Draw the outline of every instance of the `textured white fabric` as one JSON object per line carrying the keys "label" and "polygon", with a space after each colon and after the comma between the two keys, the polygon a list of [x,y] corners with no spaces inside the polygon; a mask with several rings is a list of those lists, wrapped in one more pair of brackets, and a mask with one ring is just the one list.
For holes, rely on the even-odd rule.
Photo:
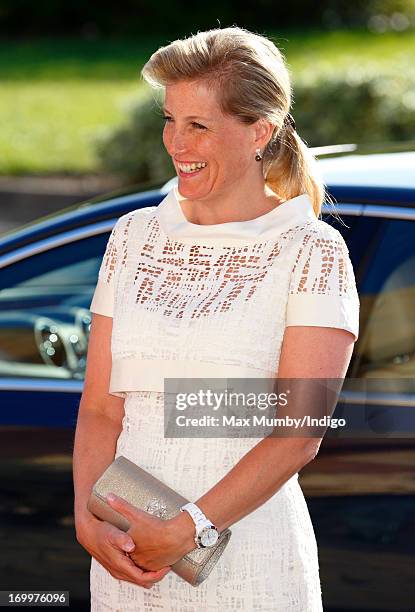
{"label": "textured white fabric", "polygon": [[[223,554],[207,579],[199,587],[193,587],[171,572],[149,590],[125,581],[117,580],[93,558],[91,564],[91,611],[96,612],[110,611],[129,612],[240,612],[322,612],[322,608],[316,540],[307,506],[296,474],[266,503],[230,527],[232,535]],[[128,394],[125,404],[125,413],[122,432],[118,440],[116,456],[122,455],[144,468],[190,500],[195,501],[221,479],[258,440],[245,438],[164,438],[164,393],[145,391]]]}
{"label": "textured white fabric", "polygon": [[[112,344],[113,365],[109,392],[122,397],[134,390],[164,391],[164,377],[197,377],[204,366],[208,377],[270,377],[276,374],[284,330],[287,325],[313,325],[344,328],[358,337],[359,319],[359,300],[347,247],[339,231],[315,217],[310,199],[306,194],[289,200],[261,217],[250,221],[210,225],[197,225],[185,221],[174,187],[158,206],[135,210],[121,217],[113,228],[102,263],[95,293],[90,307],[91,311],[114,317]],[[154,360],[158,360],[159,367],[154,368]]]}
{"label": "textured white fabric", "polygon": [[[259,440],[251,438],[164,438],[163,405],[164,377],[273,377],[277,373],[284,330],[287,325],[307,325],[337,327],[350,331],[357,340],[359,321],[359,300],[347,247],[339,231],[316,217],[307,193],[287,201],[266,214],[249,221],[209,225],[191,224],[183,213],[177,188],[173,188],[158,207],[139,209],[122,216],[113,228],[101,266],[90,311],[113,317],[111,393],[125,398],[125,416],[116,451],[145,468],[193,502],[211,487]],[[115,579],[93,558],[91,565],[91,610],[198,612],[230,611],[319,612],[322,608],[316,542],[307,506],[296,474],[266,503],[230,527],[234,535],[210,577],[197,589],[170,573],[150,590]]]}

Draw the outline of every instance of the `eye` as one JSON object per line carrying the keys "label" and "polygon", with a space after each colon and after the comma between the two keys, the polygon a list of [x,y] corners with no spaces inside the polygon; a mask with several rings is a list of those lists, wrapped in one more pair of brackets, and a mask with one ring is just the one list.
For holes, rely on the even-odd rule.
{"label": "eye", "polygon": [[[196,122],[192,122],[192,125],[201,130],[205,130],[208,129],[204,126]],[[164,115],[163,118],[164,119],[166,123],[173,121],[173,120],[171,117]]]}

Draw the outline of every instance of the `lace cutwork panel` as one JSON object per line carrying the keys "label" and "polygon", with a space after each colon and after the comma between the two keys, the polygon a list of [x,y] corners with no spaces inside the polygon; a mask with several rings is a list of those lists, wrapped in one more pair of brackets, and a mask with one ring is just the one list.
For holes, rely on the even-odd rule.
{"label": "lace cutwork panel", "polygon": [[337,239],[316,237],[315,232],[311,232],[304,235],[293,269],[293,278],[298,282],[290,286],[290,293],[297,293],[308,292],[314,294],[328,294],[337,289],[338,295],[347,295],[354,291],[355,278],[350,276],[351,267],[348,263],[348,248],[341,237]]}
{"label": "lace cutwork panel", "polygon": [[247,247],[239,249],[224,246],[224,252],[216,255],[214,247],[191,246],[167,241],[159,257],[156,246],[148,242],[143,246],[138,259],[138,269],[134,278],[137,287],[135,303],[145,305],[146,309],[161,312],[163,316],[182,319],[188,312],[189,319],[193,319],[229,311],[234,301],[239,300],[249,301],[281,250],[278,246],[274,246],[264,259],[264,245],[254,245],[251,250]]}
{"label": "lace cutwork panel", "polygon": [[[339,327],[352,332],[357,338],[359,305],[353,270],[346,245],[340,233],[325,222],[317,220],[292,227],[268,241],[232,246],[189,244],[173,240],[164,234],[155,215],[156,207],[131,212],[119,219],[110,237],[99,274],[99,293],[91,309],[99,312],[106,302],[107,314],[114,315],[112,344],[113,360],[152,359],[198,361],[251,368],[276,375],[285,325],[317,325]],[[109,312],[111,300],[115,306]]]}

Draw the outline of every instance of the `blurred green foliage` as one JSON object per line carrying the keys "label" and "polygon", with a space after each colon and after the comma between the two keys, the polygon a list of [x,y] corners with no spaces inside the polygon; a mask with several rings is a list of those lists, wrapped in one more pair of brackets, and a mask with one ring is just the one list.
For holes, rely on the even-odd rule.
{"label": "blurred green foliage", "polygon": [[408,140],[414,137],[415,129],[415,66],[409,62],[402,62],[396,65],[395,70],[380,72],[364,66],[352,66],[344,71],[314,74],[310,77],[306,75],[296,80],[294,113],[301,135],[312,146],[322,146],[334,143],[369,143]]}
{"label": "blurred green foliage", "polygon": [[97,138],[97,156],[100,162],[102,170],[122,175],[128,180],[142,182],[154,181],[159,182],[171,176],[174,170],[170,156],[166,152],[162,139],[162,134],[164,123],[161,109],[162,97],[155,92],[146,90],[146,94],[135,104],[126,123],[107,135],[102,135]]}
{"label": "blurred green foliage", "polygon": [[[376,143],[412,139],[415,132],[415,67],[404,64],[396,72],[386,73],[353,67],[343,72],[303,74],[295,80],[295,98],[292,112],[295,118],[298,132],[310,147],[342,143]],[[103,170],[121,174],[133,182],[164,181],[174,175],[174,168],[170,157],[166,152],[162,142],[163,114],[161,108],[162,98],[159,92],[146,89],[146,94],[133,107],[125,124],[97,142],[97,154]]]}
{"label": "blurred green foliage", "polygon": [[[2,127],[0,131],[0,174],[78,174],[103,172],[97,163],[96,144],[120,129],[120,124],[129,125],[129,115],[147,92],[140,80],[140,69],[152,52],[170,39],[161,37],[155,39],[148,35],[133,39],[103,39],[95,41],[65,38],[0,42],[0,73],[2,77],[2,94],[0,98],[0,116]],[[293,108],[302,135],[313,145],[348,141],[352,135],[347,126],[365,112],[366,105],[357,107],[358,95],[348,83],[364,69],[374,76],[367,88],[381,89],[385,78],[386,100],[375,103],[381,116],[376,119],[376,125],[369,134],[366,128],[361,133],[370,138],[384,138],[404,139],[409,129],[400,127],[403,119],[395,117],[412,112],[413,80],[404,76],[411,73],[411,61],[415,54],[415,35],[412,31],[376,33],[361,29],[330,31],[297,28],[292,31],[281,30],[264,32],[274,41],[285,55],[292,75],[295,97]],[[337,85],[331,95],[331,84],[339,76],[347,84],[337,100]],[[331,114],[321,113],[321,108],[338,106],[338,120]],[[317,101],[306,108],[300,100],[310,98]],[[318,86],[320,91],[312,95],[307,90]],[[160,122],[159,127],[158,146],[162,147]],[[149,163],[157,168],[159,173],[161,164],[155,161]],[[359,121],[370,123],[370,117],[363,116]],[[368,91],[365,96],[379,96]]]}

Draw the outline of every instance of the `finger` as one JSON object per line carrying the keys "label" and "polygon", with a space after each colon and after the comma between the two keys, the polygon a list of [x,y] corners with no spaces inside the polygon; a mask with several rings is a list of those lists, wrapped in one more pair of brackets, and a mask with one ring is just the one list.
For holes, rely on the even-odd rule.
{"label": "finger", "polygon": [[120,565],[121,570],[128,575],[142,586],[152,585],[162,579],[171,568],[162,568],[161,570],[153,571],[148,571],[138,567],[129,557],[125,557],[123,561]]}
{"label": "finger", "polygon": [[130,559],[136,568],[137,567],[142,573],[142,579],[151,581],[156,582],[160,580],[171,570],[171,566],[166,566],[157,570],[148,570],[139,566],[135,563],[131,557],[127,556],[127,559]]}
{"label": "finger", "polygon": [[133,566],[124,568],[125,567],[117,567],[116,571],[112,565],[107,568],[110,572],[113,577],[120,580],[123,580],[142,587],[148,589],[152,587],[157,582],[161,580],[161,576],[158,580],[150,580],[145,577],[145,573],[141,573],[139,568],[133,564]]}
{"label": "finger", "polygon": [[127,581],[140,586],[145,587],[151,582],[148,578],[144,579],[145,573],[147,573],[137,566],[126,556],[120,552],[116,554],[115,559],[113,551],[110,556],[106,558],[104,565],[114,578]]}
{"label": "finger", "polygon": [[133,519],[137,520],[137,516],[143,512],[137,508],[121,497],[117,496],[113,493],[109,493],[106,497],[107,501],[109,505],[122,514],[128,519]]}
{"label": "finger", "polygon": [[125,581],[135,585],[146,589],[151,588],[151,584],[143,583],[138,579],[134,576],[132,576],[124,572],[116,571],[115,571],[111,568],[107,569],[110,573],[115,579]]}
{"label": "finger", "polygon": [[135,547],[135,543],[133,539],[129,536],[126,534],[123,536],[119,536],[117,539],[117,544],[116,544],[118,548],[128,554],[132,553],[134,551]]}
{"label": "finger", "polygon": [[134,551],[135,547],[135,543],[132,537],[126,533],[120,530],[113,526],[108,529],[107,538],[109,543],[113,546],[119,550],[130,553]]}
{"label": "finger", "polygon": [[158,570],[146,570],[137,566],[132,559],[123,552],[115,545],[111,542],[117,535],[118,529],[112,526],[113,528],[108,530],[107,536],[108,556],[111,568],[116,569],[122,573],[121,579],[125,579],[141,586],[145,586],[149,583],[161,580],[171,568],[169,565]]}
{"label": "finger", "polygon": [[127,558],[131,559],[131,560],[137,568],[143,572],[143,577],[145,577],[154,581],[155,580],[156,581],[160,580],[171,570],[171,566],[167,566],[159,569],[157,570],[149,570],[138,565],[134,561],[130,556],[127,556]]}
{"label": "finger", "polygon": [[148,578],[154,581],[158,581],[162,579],[169,572],[171,568],[167,567],[168,568],[162,568],[158,570],[154,571],[150,571],[146,570],[144,572],[144,576],[148,576]]}
{"label": "finger", "polygon": [[167,566],[167,567],[162,568],[154,572],[155,577],[159,579],[163,578],[166,575],[171,571],[171,566]]}

